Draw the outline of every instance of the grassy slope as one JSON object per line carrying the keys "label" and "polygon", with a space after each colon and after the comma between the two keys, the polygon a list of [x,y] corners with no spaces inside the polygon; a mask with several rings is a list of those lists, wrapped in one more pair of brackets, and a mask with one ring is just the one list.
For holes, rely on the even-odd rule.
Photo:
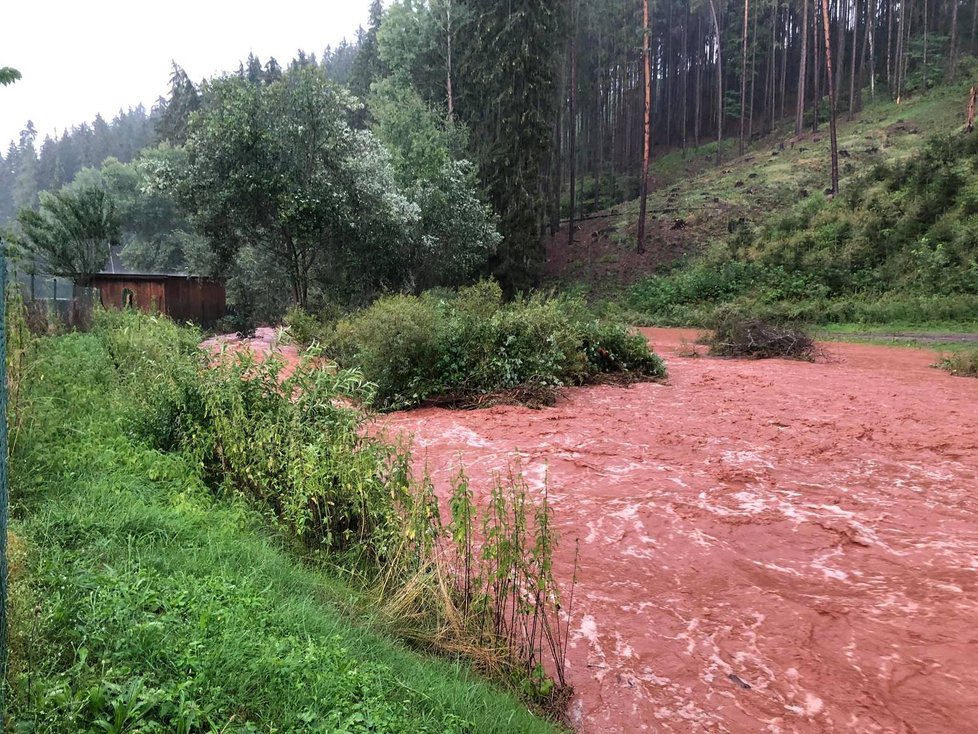
{"label": "grassy slope", "polygon": [[552,732],[515,700],[470,674],[463,665],[423,658],[364,629],[349,615],[351,592],[340,583],[296,562],[264,520],[249,510],[213,500],[186,459],[135,445],[122,431],[124,409],[116,393],[113,368],[94,337],[75,335],[47,341],[29,400],[34,423],[20,439],[12,468],[15,519],[12,523],[12,616],[8,714],[15,731],[60,732],[302,731],[331,732]]}
{"label": "grassy slope", "polygon": [[[604,297],[681,256],[704,251],[729,236],[728,226],[743,219],[754,224],[797,203],[804,195],[822,191],[829,183],[829,139],[827,123],[813,136],[809,129],[795,139],[793,121],[781,125],[773,134],[752,144],[742,158],[735,155],[735,141],[727,142],[722,166],[713,165],[715,144],[688,151],[685,159],[679,150],[658,157],[652,165],[653,187],[647,208],[651,219],[647,255],[634,254],[638,208],[637,199],[612,208],[610,217],[583,222],[570,251],[566,249],[566,228],[549,246],[552,262],[551,277],[565,286],[586,281]],[[865,90],[865,107],[850,123],[843,112],[839,127],[840,160],[843,190],[847,178],[880,161],[901,161],[917,150],[929,134],[954,132],[963,125],[969,82],[932,89],[929,94],[904,99],[900,105],[885,98],[883,90],[873,104]],[[683,229],[673,229],[677,220],[683,220]]]}

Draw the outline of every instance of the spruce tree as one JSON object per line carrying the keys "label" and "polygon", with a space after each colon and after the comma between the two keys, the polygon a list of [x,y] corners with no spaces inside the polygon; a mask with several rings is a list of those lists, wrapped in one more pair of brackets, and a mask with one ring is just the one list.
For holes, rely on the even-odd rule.
{"label": "spruce tree", "polygon": [[553,132],[559,109],[559,74],[567,23],[567,3],[548,0],[529,0],[519,3],[466,0],[461,5],[471,12],[471,19],[460,33],[456,111],[472,130],[472,139],[484,186],[500,220],[500,231],[504,238],[491,265],[492,273],[510,295],[538,284],[544,259],[543,235],[547,213],[546,176],[554,143]]}

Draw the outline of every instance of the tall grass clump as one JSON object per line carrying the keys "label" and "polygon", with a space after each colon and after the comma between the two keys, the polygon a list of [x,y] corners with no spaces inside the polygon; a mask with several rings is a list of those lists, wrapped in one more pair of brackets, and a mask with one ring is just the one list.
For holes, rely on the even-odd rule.
{"label": "tall grass clump", "polygon": [[356,367],[378,388],[373,404],[384,410],[394,410],[431,402],[464,407],[477,407],[492,402],[519,402],[536,404],[551,403],[558,388],[598,381],[611,374],[625,380],[663,377],[664,363],[650,351],[645,340],[622,326],[593,319],[579,300],[537,295],[504,304],[500,288],[495,283],[485,282],[455,293],[386,297],[364,310],[336,323],[326,343],[327,354],[344,367]]}
{"label": "tall grass clump", "polygon": [[570,693],[565,674],[568,625],[573,605],[573,582],[562,589],[554,576],[553,557],[558,542],[546,489],[536,501],[519,472],[496,477],[483,504],[477,503],[463,469],[452,480],[446,524],[437,521],[427,526],[432,531],[423,543],[410,545],[410,563],[391,564],[380,584],[377,613],[381,622],[400,636],[453,655],[461,654],[476,661],[482,668],[513,682],[526,698],[550,711],[560,712]]}
{"label": "tall grass clump", "polygon": [[968,377],[978,377],[978,349],[968,349],[961,351],[943,355],[935,366],[953,375]]}

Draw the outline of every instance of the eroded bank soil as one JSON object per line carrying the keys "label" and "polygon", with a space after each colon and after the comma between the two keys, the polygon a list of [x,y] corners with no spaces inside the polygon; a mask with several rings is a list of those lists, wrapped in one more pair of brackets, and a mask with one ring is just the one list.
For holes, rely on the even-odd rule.
{"label": "eroded bank soil", "polygon": [[978,727],[978,381],[952,377],[929,367],[936,357],[927,351],[831,343],[827,359],[815,364],[781,361],[732,361],[677,357],[680,339],[694,334],[673,330],[644,330],[671,368],[670,383],[570,390],[555,408],[540,410],[506,407],[470,412],[425,409],[384,418],[391,429],[414,433],[417,462],[426,462],[442,491],[462,459],[477,491],[517,458],[538,492],[547,476],[562,540],[557,574],[570,579],[576,539],[581,542],[568,668],[576,693],[570,717],[584,732],[964,732]]}

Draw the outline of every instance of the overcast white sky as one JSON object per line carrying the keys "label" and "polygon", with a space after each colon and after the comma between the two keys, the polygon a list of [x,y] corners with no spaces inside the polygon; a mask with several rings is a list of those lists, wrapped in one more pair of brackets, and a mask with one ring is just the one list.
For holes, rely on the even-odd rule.
{"label": "overcast white sky", "polygon": [[119,109],[142,103],[147,107],[167,92],[171,59],[183,66],[194,81],[235,68],[252,51],[265,62],[272,55],[284,66],[300,48],[319,56],[327,45],[335,46],[345,37],[352,40],[359,25],[367,26],[369,0],[273,0],[269,2],[214,0],[159,0],[153,3],[136,0],[38,0],[34,2],[4,2],[0,20],[0,66],[12,66],[22,72],[24,78],[10,87],[0,88],[0,146],[4,151],[10,140],[16,138],[28,119],[33,120],[42,141],[44,136],[93,119],[97,112],[110,121]]}

